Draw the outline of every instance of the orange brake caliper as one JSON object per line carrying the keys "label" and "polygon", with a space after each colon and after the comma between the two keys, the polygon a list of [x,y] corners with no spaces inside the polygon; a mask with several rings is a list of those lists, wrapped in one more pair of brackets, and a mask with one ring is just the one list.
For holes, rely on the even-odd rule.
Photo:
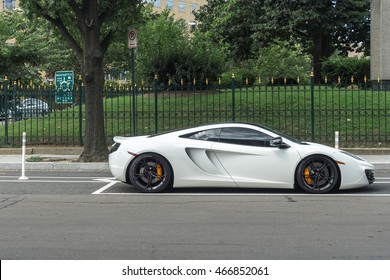
{"label": "orange brake caliper", "polygon": [[161,165],[162,164],[158,164],[156,167],[157,178],[160,180],[163,174],[163,169]]}
{"label": "orange brake caliper", "polygon": [[305,180],[307,184],[311,185],[312,183],[312,179],[310,177],[310,173],[309,168],[305,168],[303,173],[304,173]]}

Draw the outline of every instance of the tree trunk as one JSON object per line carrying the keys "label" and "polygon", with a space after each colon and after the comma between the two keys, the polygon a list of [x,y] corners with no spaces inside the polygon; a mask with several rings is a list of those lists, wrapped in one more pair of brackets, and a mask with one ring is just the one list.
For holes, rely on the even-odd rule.
{"label": "tree trunk", "polygon": [[85,11],[85,21],[82,33],[84,45],[84,49],[82,69],[82,74],[84,83],[85,95],[85,106],[86,110],[85,115],[86,124],[85,129],[85,136],[84,149],[79,160],[84,162],[99,161],[106,161],[108,157],[108,151],[106,143],[104,128],[103,92],[104,84],[103,61],[104,54],[99,39],[100,27],[97,20],[98,16],[97,10],[96,1],[89,1],[88,7]]}
{"label": "tree trunk", "polygon": [[313,67],[314,77],[315,83],[319,84],[323,82],[322,71],[322,62],[330,56],[332,51],[330,41],[331,43],[331,37],[330,33],[325,30],[318,28],[312,35],[311,37],[313,41],[313,47],[312,51],[313,61]]}

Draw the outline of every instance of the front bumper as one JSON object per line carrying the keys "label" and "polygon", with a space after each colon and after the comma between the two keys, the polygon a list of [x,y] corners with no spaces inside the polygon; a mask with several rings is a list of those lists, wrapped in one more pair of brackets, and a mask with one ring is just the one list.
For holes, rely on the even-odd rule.
{"label": "front bumper", "polygon": [[374,183],[375,179],[375,177],[374,170],[370,169],[366,169],[365,172],[367,179],[369,183],[370,184]]}

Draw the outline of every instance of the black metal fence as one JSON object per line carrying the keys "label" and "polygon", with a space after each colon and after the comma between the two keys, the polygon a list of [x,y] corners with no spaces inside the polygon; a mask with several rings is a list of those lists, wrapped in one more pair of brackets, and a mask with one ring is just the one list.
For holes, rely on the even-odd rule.
{"label": "black metal fence", "polygon": [[[233,79],[231,85],[225,86],[217,85],[208,85],[206,81],[202,83],[194,81],[172,85],[161,85],[156,81],[150,85],[137,85],[135,98],[129,86],[108,83],[105,90],[104,103],[105,131],[108,145],[112,141],[112,137],[118,135],[128,136],[150,134],[180,128],[209,123],[232,121],[252,122],[264,125],[303,140],[317,142],[333,146],[335,131],[340,131],[340,147],[390,147],[390,123],[388,116],[390,105],[390,97],[387,89],[373,89],[369,83],[345,85],[338,83],[318,85],[310,84],[275,84],[268,82],[256,81],[253,85],[245,84],[238,86]],[[0,147],[20,146],[23,131],[27,133],[27,145],[59,145],[74,146],[83,145],[85,123],[84,114],[83,90],[80,85],[65,97],[57,92],[53,86],[20,85],[16,82],[5,81],[0,84]]]}

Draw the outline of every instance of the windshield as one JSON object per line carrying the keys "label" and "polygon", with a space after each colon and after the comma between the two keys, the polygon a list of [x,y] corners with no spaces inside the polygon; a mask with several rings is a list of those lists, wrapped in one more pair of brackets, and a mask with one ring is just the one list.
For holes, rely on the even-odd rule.
{"label": "windshield", "polygon": [[295,143],[300,144],[305,144],[305,143],[295,138],[285,134],[273,129],[271,129],[267,127],[259,125],[255,125],[259,127],[270,131],[281,136],[283,138]]}

